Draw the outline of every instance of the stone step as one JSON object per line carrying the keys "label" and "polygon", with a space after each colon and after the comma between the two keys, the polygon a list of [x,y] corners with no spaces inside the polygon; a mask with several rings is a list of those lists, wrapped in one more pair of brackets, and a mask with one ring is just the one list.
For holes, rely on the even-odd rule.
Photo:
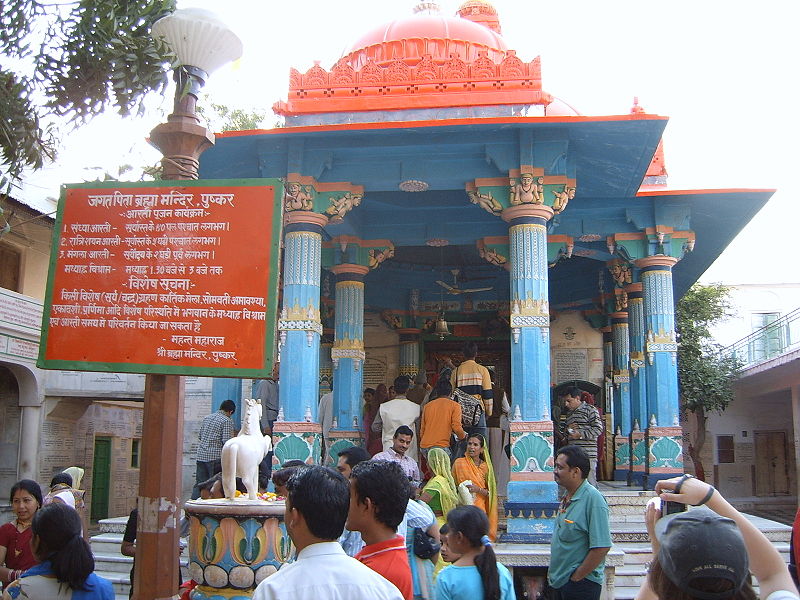
{"label": "stone step", "polygon": [[110,581],[114,588],[115,595],[118,596],[128,597],[130,590],[130,581],[128,573],[123,574],[118,572],[101,570],[98,565],[95,571],[97,575]]}
{"label": "stone step", "polygon": [[123,534],[113,533],[104,533],[90,537],[90,546],[93,553],[119,553],[121,546]]}
{"label": "stone step", "polygon": [[116,554],[98,553],[94,551],[94,556],[96,567],[106,572],[111,572],[129,574],[133,564],[133,558]]}
{"label": "stone step", "polygon": [[99,520],[98,523],[101,533],[124,533],[128,518],[128,516],[123,516],[119,517],[115,517]]}

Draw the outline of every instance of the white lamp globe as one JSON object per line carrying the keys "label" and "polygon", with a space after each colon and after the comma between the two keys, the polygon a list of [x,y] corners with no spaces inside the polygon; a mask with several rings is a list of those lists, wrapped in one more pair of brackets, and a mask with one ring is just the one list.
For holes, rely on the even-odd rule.
{"label": "white lamp globe", "polygon": [[155,39],[162,38],[178,58],[178,65],[197,67],[209,74],[225,64],[241,57],[243,50],[243,43],[236,34],[228,28],[226,24],[211,11],[197,8],[176,9],[173,13],[157,21],[152,28],[152,35]]}

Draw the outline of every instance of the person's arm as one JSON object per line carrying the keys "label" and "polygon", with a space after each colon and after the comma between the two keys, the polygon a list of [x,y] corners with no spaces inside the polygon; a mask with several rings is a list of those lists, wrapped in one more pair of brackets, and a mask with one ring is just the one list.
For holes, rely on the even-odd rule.
{"label": "person's arm", "polygon": [[451,430],[455,433],[459,440],[463,440],[466,438],[467,434],[463,428],[462,423],[462,411],[460,406],[457,402],[453,402],[453,407],[451,413]]}
{"label": "person's arm", "polygon": [[123,541],[121,545],[120,553],[125,556],[134,557],[136,550],[136,546],[135,542]]}
{"label": "person's arm", "polygon": [[[787,567],[778,551],[760,530],[755,527],[747,518],[727,502],[716,489],[705,505],[718,514],[735,521],[743,537],[748,554],[750,570],[758,579],[761,597],[766,599],[772,592],[784,590],[797,593]],[[684,480],[678,494],[672,493],[681,478],[676,478],[656,482],[655,490],[663,500],[698,505],[712,488],[709,484],[692,477]]]}
{"label": "person's arm", "polygon": [[586,405],[588,416],[588,423],[585,429],[581,429],[576,432],[580,436],[576,439],[591,440],[597,440],[602,432],[602,423],[599,416],[599,413],[596,408],[590,405]]}
{"label": "person's arm", "polygon": [[223,425],[222,430],[222,438],[223,444],[233,437],[234,433],[233,422],[229,416]]}
{"label": "person's arm", "polygon": [[13,570],[5,566],[5,560],[7,552],[7,546],[0,546],[0,567],[0,580],[4,584],[9,583],[15,579],[13,576]]}
{"label": "person's arm", "polygon": [[420,420],[419,435],[419,445],[421,448],[421,442],[425,435],[426,427],[428,423],[428,418],[425,413],[425,409],[423,407],[422,411],[422,415]]}
{"label": "person's arm", "polygon": [[610,547],[591,548],[581,564],[573,573],[570,578],[573,581],[579,581],[583,579],[599,566],[609,551]]}
{"label": "person's arm", "polygon": [[381,414],[379,409],[375,417],[371,426],[371,431],[378,433],[382,433],[383,425]]}
{"label": "person's arm", "polygon": [[487,417],[492,415],[493,409],[493,392],[490,375],[487,368],[483,367],[482,370],[482,401],[485,413]]}

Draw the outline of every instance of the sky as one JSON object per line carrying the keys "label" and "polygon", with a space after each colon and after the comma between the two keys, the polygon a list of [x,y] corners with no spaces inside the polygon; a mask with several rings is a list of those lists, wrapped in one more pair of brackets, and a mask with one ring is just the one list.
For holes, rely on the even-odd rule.
{"label": "sky", "polygon": [[[544,90],[568,102],[584,115],[628,114],[635,95],[648,113],[671,117],[663,138],[670,189],[746,188],[778,189],[772,199],[701,278],[701,282],[746,283],[800,282],[800,269],[796,266],[794,236],[800,216],[800,183],[796,174],[800,128],[795,110],[798,89],[796,64],[800,48],[795,29],[798,11],[792,1],[688,0],[656,1],[495,0],[506,44],[527,62],[541,55]],[[214,11],[242,38],[245,53],[239,61],[212,74],[204,90],[213,101],[233,107],[267,110],[266,128],[274,122],[270,108],[275,101],[286,98],[289,67],[304,71],[316,60],[328,70],[354,41],[373,27],[411,14],[415,0],[295,0],[291,2],[266,2],[262,0],[179,0],[179,8],[194,6]],[[113,172],[121,164],[147,165],[157,162],[160,156],[143,141],[152,127],[162,121],[172,102],[169,96],[151,98],[148,113],[142,120],[105,115],[66,136],[57,164],[29,178],[24,194],[45,206],[45,197],[57,198],[59,184],[90,180],[105,169]],[[443,15],[453,15],[461,2],[440,1]]]}

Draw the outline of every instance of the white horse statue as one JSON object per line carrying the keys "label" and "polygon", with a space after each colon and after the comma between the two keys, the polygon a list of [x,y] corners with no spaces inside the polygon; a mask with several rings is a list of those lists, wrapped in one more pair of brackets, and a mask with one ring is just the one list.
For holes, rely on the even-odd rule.
{"label": "white horse statue", "polygon": [[230,500],[234,499],[236,490],[235,478],[240,477],[243,481],[248,493],[248,499],[257,500],[259,465],[272,447],[271,437],[262,435],[260,424],[260,420],[262,413],[262,407],[260,399],[246,399],[245,411],[242,421],[242,428],[237,436],[230,439],[223,445],[221,458],[222,466],[222,480],[225,497]]}

